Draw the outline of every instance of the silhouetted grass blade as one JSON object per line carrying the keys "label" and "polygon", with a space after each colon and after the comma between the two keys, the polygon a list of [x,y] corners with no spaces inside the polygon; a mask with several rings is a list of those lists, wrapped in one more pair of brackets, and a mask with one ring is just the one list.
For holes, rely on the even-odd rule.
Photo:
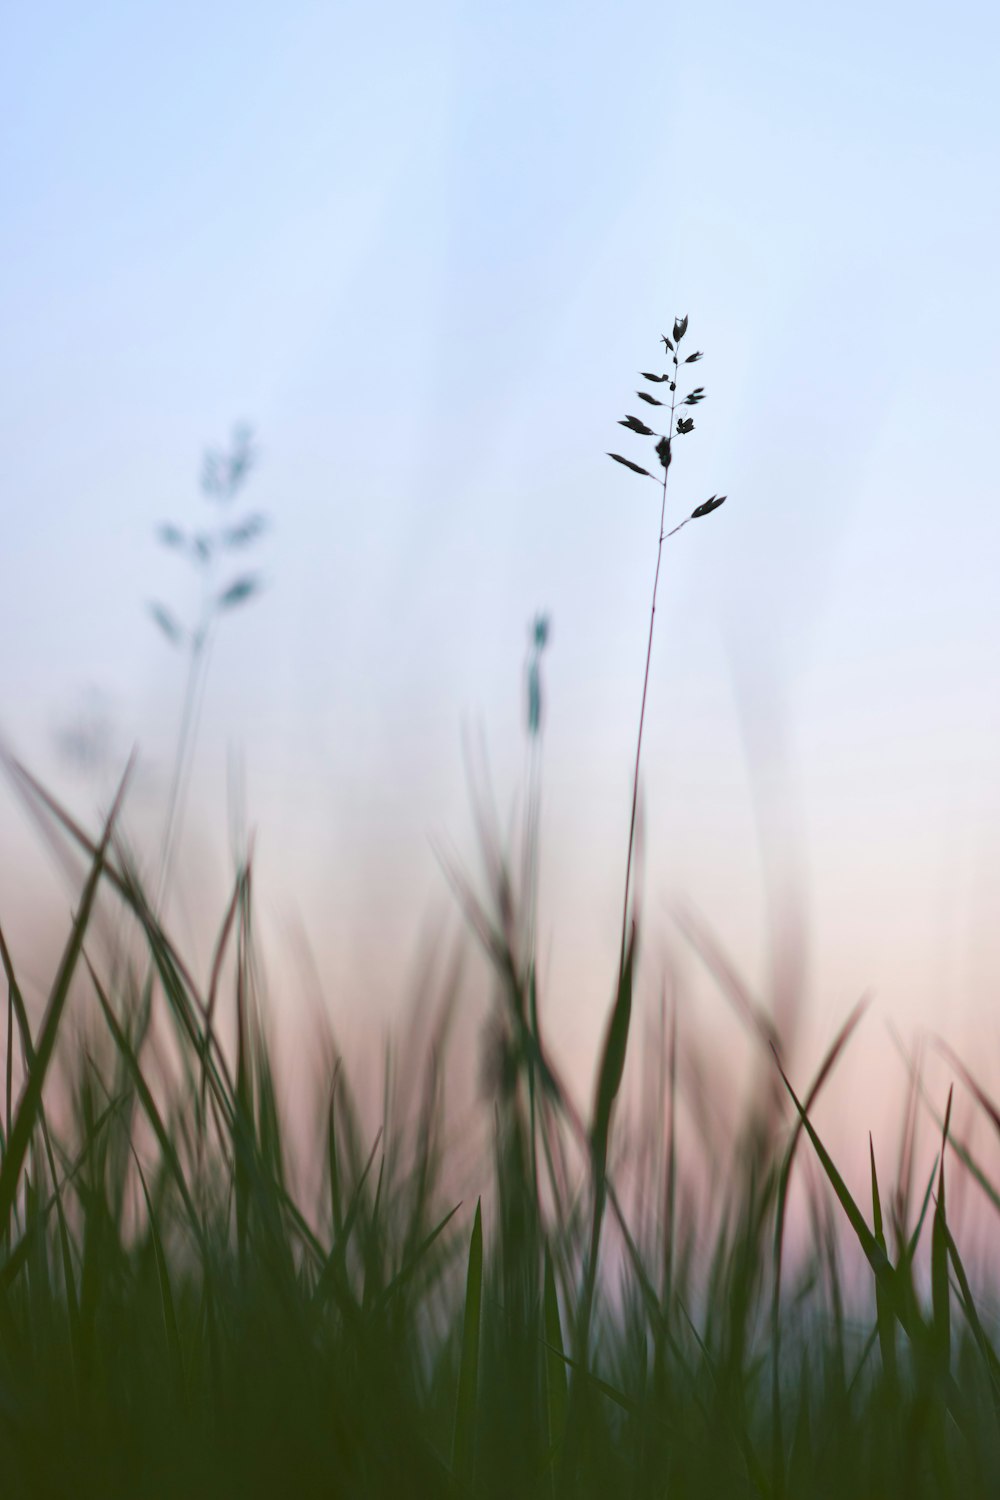
{"label": "silhouetted grass blade", "polygon": [[606,1162],[612,1111],[623,1077],[632,1009],[632,990],[636,932],[633,924],[615,999],[608,1022],[598,1076],[591,1132],[592,1148],[598,1176],[603,1176]]}
{"label": "silhouetted grass blade", "polygon": [[908,1332],[913,1332],[907,1325],[907,1314],[900,1305],[896,1292],[895,1273],[887,1254],[879,1245],[864,1219],[858,1207],[796,1095],[775,1053],[776,1062],[786,1087],[828,1179],[875,1275],[885,1286],[897,1316],[903,1321]]}
{"label": "silhouetted grass blade", "polygon": [[946,1372],[949,1367],[951,1344],[950,1298],[948,1272],[948,1243],[945,1198],[945,1158],[952,1105],[953,1089],[949,1091],[942,1136],[938,1182],[938,1190],[932,1227],[931,1260],[932,1306],[933,1311],[932,1330],[934,1347],[939,1367]]}
{"label": "silhouetted grass blade", "polygon": [[183,1403],[185,1392],[184,1365],[177,1317],[168,1264],[160,1236],[155,1213],[145,1176],[137,1156],[134,1156],[136,1167],[140,1180],[147,1212],[149,1231],[154,1253],[168,1353],[178,1394]]}
{"label": "silhouetted grass blade", "polygon": [[[884,1377],[887,1383],[894,1385],[896,1378],[896,1321],[885,1287],[876,1279],[875,1290],[877,1327]],[[869,1134],[873,1211],[873,1231],[876,1242],[884,1252],[888,1254],[883,1224],[883,1218],[872,1138]]]}
{"label": "silhouetted grass blade", "polygon": [[544,1325],[547,1348],[545,1366],[546,1411],[550,1452],[554,1454],[562,1440],[565,1426],[568,1392],[564,1346],[557,1293],[550,1250],[546,1245],[544,1261]]}
{"label": "silhouetted grass blade", "polygon": [[122,778],[98,845],[82,896],[80,906],[48,1001],[33,1060],[11,1129],[0,1173],[0,1234],[7,1234],[22,1167],[41,1106],[44,1081],[54,1050],[60,1023],[105,864],[105,856],[125,793],[132,767],[131,759]]}
{"label": "silhouetted grass blade", "polygon": [[471,1488],[474,1472],[480,1345],[480,1330],[483,1270],[483,1248],[481,1202],[477,1202],[469,1249],[458,1390],[456,1405],[452,1457],[453,1472],[462,1487]]}

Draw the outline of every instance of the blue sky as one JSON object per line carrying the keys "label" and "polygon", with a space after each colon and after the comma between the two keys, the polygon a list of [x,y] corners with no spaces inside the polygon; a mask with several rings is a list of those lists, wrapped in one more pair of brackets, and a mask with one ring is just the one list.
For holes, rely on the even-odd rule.
{"label": "blue sky", "polygon": [[[675,314],[687,312],[708,398],[672,474],[677,516],[716,490],[730,502],[667,549],[645,763],[649,975],[673,946],[668,915],[681,897],[705,911],[763,985],[768,937],[762,877],[783,850],[814,941],[813,992],[819,1016],[839,1015],[871,983],[889,1014],[978,1016],[999,970],[991,916],[1000,892],[1000,605],[994,440],[998,333],[998,13],[991,5],[545,4],[46,5],[8,9],[0,47],[0,506],[0,732],[86,811],[96,795],[54,758],[52,738],[94,687],[105,695],[121,751],[140,741],[149,807],[164,786],[182,685],[180,667],[142,613],[151,596],[185,605],[185,573],[154,545],[156,523],[197,519],[199,455],[242,418],[254,423],[262,457],[246,502],[269,512],[265,596],[220,636],[203,734],[189,857],[222,893],[226,745],[241,746],[275,925],[310,928],[333,991],[349,997],[367,965],[392,993],[430,916],[449,910],[431,841],[473,852],[461,736],[483,728],[503,805],[513,802],[522,765],[521,674],[528,624],[539,607],[554,617],[547,671],[545,937],[553,1023],[583,1056],[597,1031],[613,967],[656,520],[652,488],[609,463],[604,450],[643,451],[617,427]],[[0,871],[0,898],[25,900],[12,857]],[[29,842],[8,800],[0,804],[15,849]]]}

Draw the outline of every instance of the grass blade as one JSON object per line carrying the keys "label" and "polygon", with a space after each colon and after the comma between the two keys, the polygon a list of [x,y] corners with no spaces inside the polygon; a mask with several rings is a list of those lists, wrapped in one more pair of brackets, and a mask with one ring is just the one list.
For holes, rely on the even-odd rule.
{"label": "grass blade", "polygon": [[473,1481],[475,1456],[483,1264],[483,1243],[480,1200],[477,1205],[470,1241],[463,1326],[461,1359],[455,1417],[452,1463],[453,1474],[463,1488],[470,1489]]}
{"label": "grass blade", "polygon": [[120,1054],[126,1065],[141,1103],[156,1137],[165,1161],[176,1183],[194,1234],[200,1235],[199,1218],[171,1135],[167,1128],[144,1075],[138,1059],[113,1011],[93,968],[87,960],[87,965],[102,1012]]}
{"label": "grass blade", "polygon": [[950,1295],[948,1272],[948,1243],[945,1200],[945,1158],[954,1089],[950,1089],[947,1104],[942,1135],[937,1196],[932,1228],[931,1262],[932,1310],[932,1340],[936,1361],[945,1373],[949,1368],[951,1340]]}
{"label": "grass blade", "polygon": [[177,1391],[183,1404],[185,1394],[185,1382],[184,1367],[177,1317],[167,1261],[160,1236],[152,1201],[139,1159],[133,1150],[132,1154],[138,1173],[146,1205],[161,1298],[164,1325],[170,1362]]}
{"label": "grass blade", "polygon": [[550,1250],[546,1245],[544,1265],[543,1316],[547,1354],[545,1366],[546,1409],[549,1449],[554,1453],[561,1443],[565,1427],[568,1392],[564,1347],[557,1293]]}
{"label": "grass blade", "polygon": [[603,1179],[606,1164],[612,1111],[623,1077],[631,1018],[633,975],[636,941],[636,930],[633,922],[631,934],[606,1035],[598,1077],[591,1138],[596,1174]]}
{"label": "grass blade", "polygon": [[126,789],[133,763],[130,759],[122,778],[93,860],[80,903],[46,1008],[34,1057],[8,1138],[7,1148],[0,1170],[0,1236],[7,1235],[24,1159],[39,1115],[45,1078],[53,1055],[59,1028],[105,864],[105,856]]}
{"label": "grass blade", "polygon": [[775,1052],[775,1059],[783,1080],[825,1173],[865,1255],[877,1279],[884,1285],[891,1300],[894,1311],[908,1333],[912,1333],[908,1313],[902,1306],[896,1292],[895,1272],[887,1254],[878,1243],[865,1221],[856,1203],[808,1117],[804,1107],[797,1097]]}
{"label": "grass blade", "polygon": [[[884,1286],[877,1280],[875,1285],[877,1328],[885,1380],[891,1388],[895,1388],[896,1370],[895,1318]],[[874,1236],[881,1249],[887,1253],[887,1249],[872,1137],[869,1133],[872,1188]]]}
{"label": "grass blade", "polygon": [[978,1314],[966,1272],[950,1230],[945,1222],[943,1226],[943,1235],[959,1286],[960,1297],[965,1315],[983,1359],[990,1382],[991,1395],[997,1419],[1000,1425],[1000,1361],[984,1329]]}
{"label": "grass blade", "polygon": [[856,1004],[828,1050],[807,1093],[803,1109],[805,1113],[795,1121],[779,1174],[776,1192],[774,1247],[774,1269],[771,1315],[772,1357],[772,1454],[777,1492],[782,1495],[784,1487],[784,1443],[782,1427],[780,1381],[781,1319],[781,1288],[786,1208],[792,1167],[805,1116],[814,1103],[868,1005],[868,996],[863,996]]}

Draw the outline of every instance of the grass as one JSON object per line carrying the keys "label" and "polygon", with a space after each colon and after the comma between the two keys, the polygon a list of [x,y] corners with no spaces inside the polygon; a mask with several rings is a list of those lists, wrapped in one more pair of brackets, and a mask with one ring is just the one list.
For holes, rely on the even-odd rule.
{"label": "grass", "polygon": [[[283,1111],[254,938],[252,858],[238,868],[204,983],[171,940],[121,831],[128,771],[102,828],[91,837],[19,763],[6,766],[34,813],[81,861],[81,890],[49,997],[33,1018],[19,986],[16,944],[0,927],[6,1010],[0,1165],[0,1466],[4,1497],[167,1496],[606,1497],[995,1497],[1000,1491],[1000,1360],[996,1319],[966,1269],[950,1209],[955,1172],[971,1175],[1000,1211],[990,1167],[951,1133],[952,1103],[927,1096],[920,1063],[913,1061],[895,1181],[880,1181],[870,1138],[870,1202],[855,1199],[815,1123],[815,1107],[864,1019],[863,1003],[844,1020],[812,1081],[800,1082],[790,1044],[702,934],[696,936],[760,1051],[763,1082],[731,1142],[696,1139],[723,1076],[692,1086],[676,1005],[662,1014],[657,1082],[640,1117],[624,1113],[641,921],[628,899],[656,597],[654,586],[629,834],[622,947],[589,1109],[576,1100],[547,1044],[534,959],[541,791],[542,659],[549,622],[535,620],[527,662],[528,794],[520,858],[511,858],[480,807],[485,893],[453,869],[449,873],[495,979],[480,1135],[448,1112],[450,994],[445,992],[419,1067],[404,1057],[420,1086],[407,1094],[388,1056],[381,1122],[371,1127],[332,1037],[319,1047],[313,1136]],[[670,443],[693,427],[670,403],[670,433],[656,443],[663,468],[656,578],[661,570]],[[916,1137],[928,1112],[939,1143],[930,1178],[915,1181]],[[1000,1131],[1000,1113],[969,1068],[948,1058],[977,1109]],[[677,371],[685,318],[666,341]],[[801,1209],[789,1234],[792,1192]],[[718,508],[715,495],[688,519]]]}
{"label": "grass", "polygon": [[[118,829],[118,804],[93,840],[20,768],[24,795],[73,842],[89,866],[47,1006],[32,1030],[6,934],[0,944],[7,985],[6,1078],[0,1170],[0,1449],[5,1495],[265,1494],[483,1496],[787,1496],[996,1495],[1000,1481],[1000,1370],[993,1317],[976,1301],[947,1210],[947,1183],[960,1164],[945,1108],[935,1174],[913,1194],[904,1174],[888,1194],[871,1156],[871,1204],[855,1201],[810,1115],[862,1019],[862,1006],[845,1021],[811,1087],[796,1089],[774,1029],[749,1016],[788,1106],[768,1086],[755,1101],[725,1169],[706,1184],[678,1147],[678,1051],[674,1020],[664,1028],[661,1108],[647,1121],[644,1149],[616,1150],[615,1108],[629,1040],[633,941],[611,1010],[590,1113],[580,1111],[548,1051],[515,945],[523,923],[505,862],[494,852],[489,897],[465,896],[499,979],[490,1153],[471,1168],[482,1200],[450,1198],[446,1099],[448,1005],[441,1008],[418,1095],[404,1114],[388,1089],[381,1128],[368,1136],[342,1060],[331,1051],[314,1138],[293,1154],[281,1111],[254,959],[251,866],[239,870],[206,988],[200,987],[149,906]],[[101,960],[91,951],[94,910],[113,901],[131,938]],[[792,1253],[784,1244],[788,1192],[800,1176],[812,1232]],[[66,1031],[71,1000],[85,1023],[81,1040]],[[322,1162],[321,1187],[296,1188]],[[916,1268],[930,1255],[929,1288]]]}

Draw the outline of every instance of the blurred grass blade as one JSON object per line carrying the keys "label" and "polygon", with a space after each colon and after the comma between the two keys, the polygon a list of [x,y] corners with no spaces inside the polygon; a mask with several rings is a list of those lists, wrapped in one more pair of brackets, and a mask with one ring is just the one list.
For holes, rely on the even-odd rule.
{"label": "blurred grass blade", "polygon": [[973,1076],[970,1071],[947,1043],[939,1038],[936,1045],[938,1049],[956,1069],[966,1086],[989,1119],[998,1135],[1000,1135],[1000,1111]]}
{"label": "blurred grass blade", "polygon": [[461,1355],[453,1441],[452,1470],[459,1484],[465,1489],[471,1489],[474,1473],[479,1368],[480,1330],[483,1269],[483,1243],[481,1213],[481,1201],[478,1201],[471,1235],[468,1261]]}
{"label": "blurred grass blade", "polygon": [[176,1388],[182,1403],[185,1395],[184,1365],[177,1317],[167,1261],[160,1236],[152,1201],[141,1164],[133,1149],[132,1155],[136,1166],[145,1200],[160,1292],[164,1326],[169,1357]]}
{"label": "blurred grass blade", "polygon": [[[381,1302],[384,1306],[400,1289],[419,1266],[459,1209],[461,1205],[456,1203],[425,1237],[390,1281],[382,1294]],[[480,1260],[481,1256],[481,1230],[480,1232]]]}
{"label": "blurred grass blade", "polygon": [[796,1150],[806,1115],[812,1107],[870,1002],[864,995],[857,1003],[831,1044],[807,1093],[800,1117],[795,1121],[779,1172],[776,1193],[775,1222],[773,1254],[774,1264],[771,1313],[772,1370],[772,1460],[778,1493],[782,1495],[784,1484],[784,1444],[781,1409],[781,1289],[787,1197]]}
{"label": "blurred grass blade", "polygon": [[369,1155],[359,1175],[349,1202],[347,1212],[336,1231],[333,1244],[322,1266],[313,1294],[313,1305],[318,1308],[328,1291],[339,1291],[343,1297],[346,1286],[346,1259],[349,1242],[362,1205],[364,1188],[384,1133],[380,1127],[377,1132]]}
{"label": "blurred grass blade", "polygon": [[81,898],[80,908],[73,925],[48,1001],[40,1030],[34,1057],[9,1135],[6,1150],[0,1170],[0,1237],[7,1234],[17,1193],[21,1170],[41,1106],[44,1081],[54,1052],[58,1031],[105,864],[106,852],[126,790],[133,763],[131,757],[123,775],[103,830]]}
{"label": "blurred grass blade", "polygon": [[736,1443],[746,1466],[747,1474],[761,1500],[773,1500],[773,1489],[768,1480],[751,1438],[742,1420],[743,1414],[738,1403],[728,1407],[719,1399],[724,1390],[724,1379],[706,1341],[700,1333],[688,1309],[679,1297],[677,1303],[698,1348],[710,1376],[722,1419]]}
{"label": "blurred grass blade", "polygon": [[7,972],[8,994],[6,1039],[5,1096],[5,1125],[3,1133],[2,1148],[4,1155],[11,1132],[12,1116],[13,1070],[13,995],[12,970],[2,935],[0,930],[0,944],[2,944],[4,963]]}
{"label": "blurred grass blade", "polygon": [[938,1365],[942,1370],[948,1371],[951,1343],[950,1296],[948,1272],[948,1243],[945,1200],[945,1159],[953,1096],[953,1087],[949,1092],[943,1129],[939,1168],[937,1200],[933,1219],[931,1252],[932,1322],[933,1344]]}
{"label": "blurred grass blade", "polygon": [[[775,1052],[775,1059],[783,1080],[826,1175],[865,1255],[875,1275],[885,1286],[897,1317],[907,1320],[907,1314],[900,1304],[896,1291],[895,1273],[889,1258],[869,1229],[856,1203],[796,1095]],[[903,1322],[908,1332],[913,1331]]]}
{"label": "blurred grass blade", "polygon": [[[877,1328],[884,1376],[888,1385],[894,1389],[896,1377],[896,1323],[889,1298],[882,1283],[877,1279],[875,1285]],[[882,1210],[872,1136],[869,1132],[873,1212],[873,1224],[875,1240],[882,1250],[887,1253]]]}
{"label": "blurred grass blade", "polygon": [[877,1321],[875,1326],[870,1332],[865,1342],[851,1378],[846,1387],[846,1397],[850,1398],[879,1338],[879,1327]]}
{"label": "blurred grass blade", "polygon": [[173,1139],[164,1122],[137,1058],[121,1026],[113,1012],[107,997],[89,960],[85,960],[101,1009],[120,1055],[125,1062],[144,1110],[155,1135],[165,1161],[177,1186],[194,1233],[200,1237],[200,1222]]}
{"label": "blurred grass blade", "polygon": [[929,1173],[916,1224],[898,1259],[896,1270],[898,1296],[905,1305],[912,1310],[914,1317],[918,1317],[916,1294],[913,1275],[913,1263],[922,1233],[931,1199],[938,1162],[936,1156]]}
{"label": "blurred grass blade", "polygon": [[568,1393],[564,1344],[551,1253],[546,1245],[544,1263],[544,1312],[543,1323],[548,1350],[545,1365],[546,1410],[549,1450],[553,1454],[558,1448],[564,1434]]}
{"label": "blurred grass blade", "polygon": [[[950,1148],[977,1182],[994,1209],[1000,1212],[1000,1191],[965,1144],[952,1133],[949,1137]],[[938,1049],[952,1064],[960,1074],[981,1107],[995,1125],[993,1118],[994,1105],[948,1045],[939,1039],[936,1044]],[[921,1098],[938,1125],[942,1125],[942,1118],[934,1108],[913,1063],[907,1056],[901,1042],[894,1037],[897,1047],[910,1073],[913,1108]]]}
{"label": "blurred grass blade", "polygon": [[1000,1360],[980,1320],[966,1272],[949,1227],[945,1224],[943,1228],[943,1234],[959,1286],[960,1298],[965,1315],[986,1367],[995,1414],[1000,1427]]}
{"label": "blurred grass blade", "polygon": [[[57,1207],[58,1195],[62,1189],[73,1182],[87,1159],[101,1131],[109,1120],[118,1112],[127,1097],[122,1094],[108,1104],[87,1132],[83,1145],[71,1165],[65,1167],[62,1178],[54,1184],[53,1191],[39,1216],[42,1227],[53,1207]],[[26,1262],[31,1246],[31,1239],[36,1230],[29,1228],[13,1248],[0,1270],[0,1289],[10,1286]]]}
{"label": "blurred grass blade", "polygon": [[584,1387],[580,1376],[589,1373],[590,1330],[595,1297],[601,1231],[607,1195],[607,1157],[613,1106],[623,1077],[631,1015],[633,970],[636,941],[636,925],[633,921],[619,977],[615,1000],[609,1020],[598,1076],[592,1125],[589,1134],[592,1169],[592,1208],[590,1237],[575,1328],[575,1359],[569,1364],[574,1373],[570,1389],[562,1467],[562,1485],[573,1485],[584,1440]]}
{"label": "blurred grass blade", "polygon": [[343,1225],[343,1214],[341,1200],[339,1149],[336,1121],[337,1093],[337,1085],[340,1071],[340,1058],[335,1061],[329,1093],[329,1100],[327,1108],[327,1123],[326,1146],[331,1215],[334,1241],[340,1238]]}
{"label": "blurred grass blade", "polygon": [[606,1166],[612,1109],[623,1078],[632,1008],[632,987],[636,940],[636,929],[633,923],[615,1000],[607,1030],[598,1077],[591,1137],[596,1170],[602,1177]]}
{"label": "blurred grass blade", "polygon": [[621,1410],[633,1416],[639,1413],[640,1408],[638,1403],[612,1384],[589,1371],[583,1370],[573,1358],[559,1351],[546,1342],[547,1352],[551,1358],[556,1359],[564,1366],[574,1371],[594,1390],[604,1395]]}

